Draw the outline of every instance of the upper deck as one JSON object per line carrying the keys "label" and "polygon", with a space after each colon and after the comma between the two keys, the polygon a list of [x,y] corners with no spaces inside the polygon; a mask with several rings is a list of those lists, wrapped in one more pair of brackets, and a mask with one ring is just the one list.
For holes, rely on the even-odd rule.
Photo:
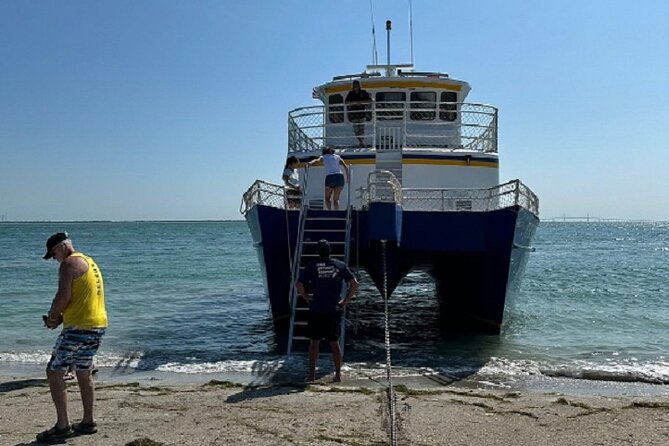
{"label": "upper deck", "polygon": [[[371,152],[379,150],[439,151],[454,152],[497,153],[497,108],[487,105],[463,102],[471,89],[466,82],[449,78],[447,74],[409,71],[402,71],[403,65],[386,66],[369,66],[366,72],[352,75],[336,76],[332,81],[314,88],[313,97],[321,101],[322,105],[299,108],[289,112],[289,136],[288,151],[292,153],[315,152],[325,145],[342,151]],[[370,99],[365,102],[346,101],[354,80],[359,82],[362,89],[368,92]],[[385,77],[375,70],[380,67],[387,69]]]}
{"label": "upper deck", "polygon": [[[301,163],[298,167],[303,204],[322,208],[325,171],[319,163],[309,168],[305,162],[318,157],[324,146],[335,148],[348,165],[351,174],[343,198],[343,205],[363,210],[371,202],[386,201],[400,203],[405,210],[451,212],[484,212],[516,205],[523,207],[538,215],[538,197],[517,179],[500,185],[497,146],[498,110],[490,105],[464,102],[471,88],[466,82],[453,79],[444,73],[416,72],[408,65],[368,66],[364,73],[340,76],[313,89],[313,97],[322,104],[294,109],[288,115],[288,155],[295,155]],[[285,186],[257,180],[245,193],[240,210],[244,215],[257,204],[286,208]],[[355,80],[369,93],[369,100],[354,102],[345,100]],[[378,70],[385,70],[384,76]]]}

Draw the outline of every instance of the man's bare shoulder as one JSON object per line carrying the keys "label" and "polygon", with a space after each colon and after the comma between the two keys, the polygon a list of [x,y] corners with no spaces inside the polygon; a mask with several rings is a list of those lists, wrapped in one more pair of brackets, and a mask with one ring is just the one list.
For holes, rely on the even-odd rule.
{"label": "man's bare shoulder", "polygon": [[60,267],[60,275],[69,275],[73,277],[77,277],[84,273],[88,270],[88,263],[82,258],[78,256],[69,256],[62,261]]}

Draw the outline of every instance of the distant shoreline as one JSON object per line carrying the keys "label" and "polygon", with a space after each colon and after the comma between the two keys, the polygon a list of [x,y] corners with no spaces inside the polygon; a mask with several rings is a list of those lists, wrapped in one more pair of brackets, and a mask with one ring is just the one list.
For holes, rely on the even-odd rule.
{"label": "distant shoreline", "polygon": [[[33,224],[64,223],[215,223],[244,222],[244,219],[212,219],[194,220],[163,219],[159,220],[1,220],[0,224]],[[541,219],[541,223],[669,223],[669,220],[636,219],[628,218],[600,217],[553,217]]]}
{"label": "distant shoreline", "polygon": [[590,223],[661,223],[669,222],[669,220],[636,219],[630,218],[601,217],[554,217],[552,218],[545,218],[540,221],[543,223],[549,222],[554,223],[577,223],[581,222]]}
{"label": "distant shoreline", "polygon": [[10,220],[0,221],[0,224],[34,224],[57,223],[195,223],[236,222],[244,222],[244,219],[232,220],[217,220],[214,219],[210,220]]}

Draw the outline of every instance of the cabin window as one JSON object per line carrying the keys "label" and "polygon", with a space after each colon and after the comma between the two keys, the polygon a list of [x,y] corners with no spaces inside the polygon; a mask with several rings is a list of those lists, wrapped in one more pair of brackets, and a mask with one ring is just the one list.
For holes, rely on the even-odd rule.
{"label": "cabin window", "polygon": [[343,96],[340,94],[334,94],[329,96],[328,101],[328,118],[330,123],[340,123],[344,121],[344,117]]}
{"label": "cabin window", "polygon": [[439,116],[440,120],[451,121],[455,121],[457,118],[457,92],[442,92],[440,98],[440,111]]}
{"label": "cabin window", "polygon": [[377,120],[387,120],[402,119],[404,106],[406,99],[406,92],[377,92],[375,98],[376,102],[377,116]]}
{"label": "cabin window", "polygon": [[[436,92],[411,92],[410,97],[410,120],[434,120],[436,116]],[[422,110],[426,108],[426,112]]]}

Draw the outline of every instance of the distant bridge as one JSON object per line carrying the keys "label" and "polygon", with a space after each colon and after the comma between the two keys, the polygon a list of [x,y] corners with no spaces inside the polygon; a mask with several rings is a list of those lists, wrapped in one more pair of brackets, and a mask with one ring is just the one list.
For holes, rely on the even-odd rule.
{"label": "distant bridge", "polygon": [[654,220],[640,219],[621,218],[611,217],[600,217],[587,215],[585,216],[568,216],[564,215],[564,216],[545,218],[541,218],[542,221],[547,222],[651,222]]}

